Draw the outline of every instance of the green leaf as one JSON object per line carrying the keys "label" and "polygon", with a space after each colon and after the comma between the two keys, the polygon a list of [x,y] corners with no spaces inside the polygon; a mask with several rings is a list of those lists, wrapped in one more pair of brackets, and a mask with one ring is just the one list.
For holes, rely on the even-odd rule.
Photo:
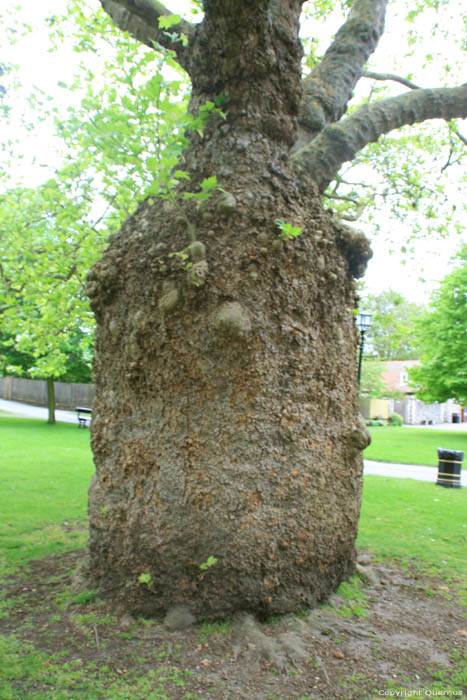
{"label": "green leaf", "polygon": [[218,561],[217,557],[211,556],[206,560],[206,561],[201,564],[199,568],[204,571],[210,568],[215,565]]}
{"label": "green leaf", "polygon": [[169,14],[171,15],[166,15],[159,17],[159,29],[168,29],[180,23],[181,19],[180,15],[174,14]]}
{"label": "green leaf", "polygon": [[148,170],[153,172],[158,170],[161,162],[159,158],[155,157],[151,157],[146,160],[146,166]]}
{"label": "green leaf", "polygon": [[138,582],[142,583],[147,585],[148,589],[152,589],[153,581],[150,573],[141,573],[138,578]]}
{"label": "green leaf", "polygon": [[299,227],[297,227],[285,222],[283,219],[276,219],[275,222],[276,226],[280,229],[281,233],[280,232],[280,237],[287,238],[293,238],[297,237],[302,233],[303,229]]}
{"label": "green leaf", "polygon": [[202,181],[201,185],[201,189],[205,192],[206,192],[213,189],[218,186],[217,185],[217,180],[216,176],[211,176],[213,177],[206,178]]}

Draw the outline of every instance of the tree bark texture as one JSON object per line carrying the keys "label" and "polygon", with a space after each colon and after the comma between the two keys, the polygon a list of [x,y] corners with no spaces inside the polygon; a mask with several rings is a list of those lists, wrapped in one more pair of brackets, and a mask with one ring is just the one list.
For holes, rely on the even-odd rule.
{"label": "tree bark texture", "polygon": [[48,423],[53,424],[56,422],[55,415],[55,404],[56,406],[55,397],[54,377],[48,377],[46,381],[47,383],[47,392],[48,414]]}
{"label": "tree bark texture", "polygon": [[357,153],[370,143],[377,141],[382,135],[400,127],[436,118],[448,121],[467,115],[467,83],[456,88],[415,89],[400,96],[365,105],[350,116],[343,119],[338,123],[326,126],[317,137],[294,154],[297,167],[316,174],[314,178],[320,192],[324,191],[340,167],[344,162],[353,160]]}
{"label": "tree bark texture", "polygon": [[364,67],[369,57],[373,53],[384,30],[384,23],[387,0],[354,0],[348,19],[341,28],[320,62],[303,82],[303,97],[299,114],[299,131],[294,150],[298,150],[318,135],[327,124],[336,122],[342,117],[353,94],[354,87],[362,75]]}
{"label": "tree bark texture", "polygon": [[[183,186],[172,200],[146,200],[126,223],[89,275],[88,291],[97,320],[95,371],[97,391],[91,437],[97,470],[89,491],[90,538],[86,579],[117,603],[137,614],[156,615],[182,604],[198,619],[219,617],[243,608],[261,615],[289,612],[325,599],[353,570],[362,481],[362,450],[370,439],[358,411],[354,278],[362,275],[371,253],[365,237],[349,229],[322,208],[319,192],[329,174],[324,158],[309,168],[308,145],[291,157],[305,100],[316,98],[311,80],[303,98],[299,30],[300,0],[206,0],[204,22],[186,30],[190,40],[182,58],[193,82],[192,110],[222,94],[227,100],[227,120],[212,119],[202,136],[195,136],[182,164],[192,177],[185,190],[196,193],[204,178],[216,175],[220,188],[205,202],[183,198]],[[354,65],[343,78],[347,87],[360,73],[383,28],[385,1],[356,4],[328,59],[335,69],[340,43],[347,48]],[[349,93],[341,86],[324,122],[344,112]],[[298,238],[284,240],[275,221],[279,219],[303,230]],[[361,49],[356,51],[351,32],[363,33]],[[122,1],[111,5],[144,7],[152,3]],[[373,11],[373,31],[363,25]],[[349,132],[359,139],[354,117]]]}

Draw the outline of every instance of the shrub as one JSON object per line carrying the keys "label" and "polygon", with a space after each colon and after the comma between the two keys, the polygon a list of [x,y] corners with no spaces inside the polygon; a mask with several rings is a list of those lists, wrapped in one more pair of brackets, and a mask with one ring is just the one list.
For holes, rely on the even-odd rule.
{"label": "shrub", "polygon": [[399,427],[403,425],[403,419],[401,415],[395,412],[389,416],[389,421],[390,425],[394,426]]}

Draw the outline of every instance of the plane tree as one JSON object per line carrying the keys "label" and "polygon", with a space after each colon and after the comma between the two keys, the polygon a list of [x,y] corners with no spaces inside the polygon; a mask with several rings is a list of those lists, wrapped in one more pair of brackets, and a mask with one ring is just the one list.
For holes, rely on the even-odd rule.
{"label": "plane tree", "polygon": [[118,27],[155,51],[167,50],[189,75],[192,89],[189,110],[195,118],[208,109],[213,117],[189,135],[189,144],[173,176],[179,184],[147,198],[127,220],[88,276],[87,290],[97,322],[94,368],[97,388],[92,440],[96,470],[89,492],[90,542],[81,580],[136,614],[152,615],[183,605],[197,618],[221,616],[242,608],[264,615],[287,612],[322,601],[353,570],[362,481],[362,451],[369,439],[358,410],[354,313],[358,302],[354,280],[362,275],[371,253],[367,240],[323,207],[322,197],[340,169],[386,133],[428,120],[450,120],[467,117],[467,85],[411,87],[397,96],[371,100],[352,110],[349,102],[384,31],[386,0],[355,0],[329,47],[304,76],[299,24],[305,4],[300,0],[207,0],[196,4],[203,14],[195,23],[172,13],[156,0],[101,0],[101,5]]}

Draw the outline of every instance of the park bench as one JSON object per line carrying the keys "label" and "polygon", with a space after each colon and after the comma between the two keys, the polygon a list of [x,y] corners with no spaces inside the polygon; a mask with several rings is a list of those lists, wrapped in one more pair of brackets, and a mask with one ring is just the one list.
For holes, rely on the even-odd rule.
{"label": "park bench", "polygon": [[77,416],[78,420],[78,428],[82,427],[86,428],[88,422],[91,423],[92,408],[83,407],[76,407]]}

